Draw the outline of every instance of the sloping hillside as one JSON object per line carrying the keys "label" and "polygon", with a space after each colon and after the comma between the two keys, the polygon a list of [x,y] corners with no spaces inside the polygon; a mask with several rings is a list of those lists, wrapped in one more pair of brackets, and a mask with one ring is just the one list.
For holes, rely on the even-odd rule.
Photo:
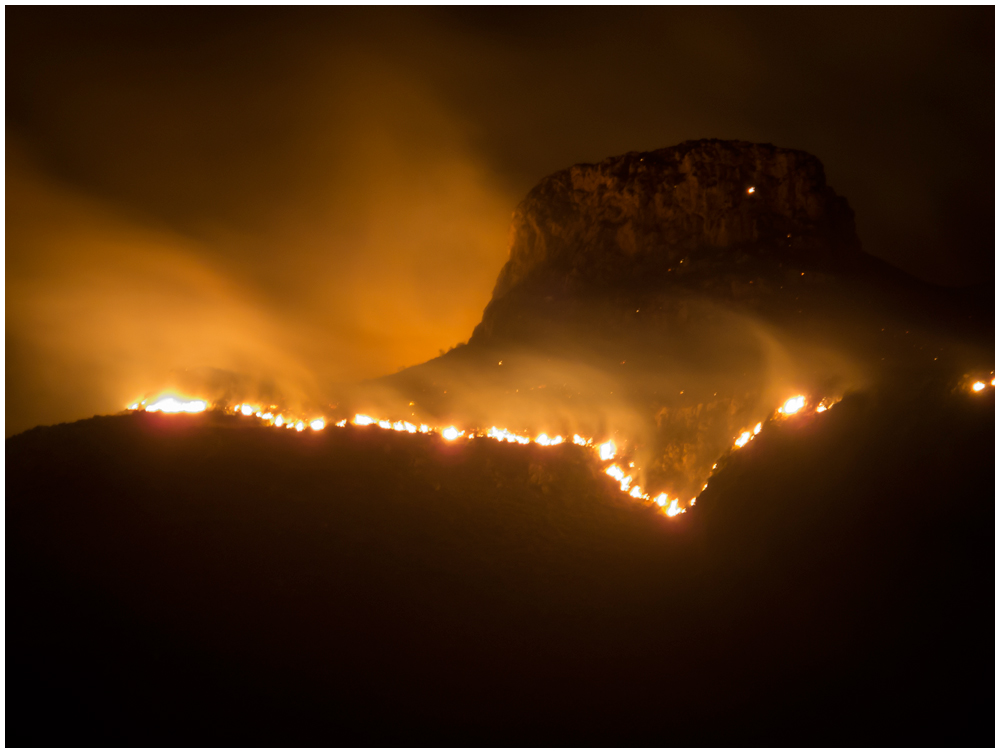
{"label": "sloping hillside", "polygon": [[986,684],[992,640],[993,395],[950,394],[936,389],[849,396],[824,415],[770,425],[750,447],[727,460],[691,512],[671,519],[623,502],[613,484],[580,448],[501,445],[485,439],[452,446],[438,439],[360,428],[300,434],[249,426],[235,417],[127,415],[34,430],[7,440],[8,742],[16,744],[447,744],[989,744],[993,724]]}

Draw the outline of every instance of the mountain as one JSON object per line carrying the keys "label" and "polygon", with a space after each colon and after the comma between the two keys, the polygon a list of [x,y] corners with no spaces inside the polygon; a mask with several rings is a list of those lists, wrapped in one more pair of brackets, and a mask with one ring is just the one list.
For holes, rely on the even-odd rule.
{"label": "mountain", "polygon": [[713,465],[739,435],[795,394],[834,400],[877,383],[912,379],[915,372],[957,379],[972,366],[992,368],[993,306],[917,280],[863,252],[848,203],[827,185],[820,160],[804,152],[739,141],[700,140],[650,152],[636,152],[560,171],[542,180],[514,211],[510,233],[510,258],[499,274],[492,298],[468,343],[434,360],[371,383],[368,390],[346,402],[366,411],[471,426],[505,426],[527,434],[611,436],[635,450],[643,484],[688,499],[700,490]]}
{"label": "mountain", "polygon": [[263,745],[980,745],[993,739],[991,665],[993,561],[993,396],[927,389],[848,396],[824,414],[768,425],[751,445],[728,459],[690,513],[670,519],[625,497],[583,448],[503,445],[486,438],[455,445],[434,437],[359,427],[302,433],[278,431],[237,416],[130,414],[36,429],[6,440],[7,741],[13,745]]}
{"label": "mountain", "polygon": [[[819,161],[801,152],[739,142],[702,141],[568,169],[543,180],[514,213],[511,259],[470,342],[430,362],[360,387],[347,401],[386,415],[615,438],[652,492],[661,486],[698,502],[674,518],[625,495],[590,448],[388,431],[371,425],[298,432],[274,429],[244,415],[128,413],[28,431],[6,440],[7,741],[12,745],[991,745],[994,699],[980,690],[991,678],[993,558],[995,390],[969,388],[993,368],[992,307],[916,281],[863,254],[847,203],[826,186]],[[831,399],[827,407],[768,420],[780,401],[795,393]],[[760,420],[760,434],[733,452],[733,433]]]}
{"label": "mountain", "polygon": [[[848,202],[826,185],[822,163],[805,152],[743,142],[701,140],[651,152],[625,154],[594,165],[577,165],[541,180],[514,212],[511,228],[510,259],[504,267],[476,335],[484,339],[505,333],[507,301],[546,287],[553,297],[584,291],[665,287],[702,292],[731,300],[759,303],[763,295],[773,298],[783,287],[766,289],[778,280],[790,286],[782,298],[792,297],[801,272],[826,273],[860,270],[869,259],[862,254]],[[764,282],[765,290],[749,287]]]}

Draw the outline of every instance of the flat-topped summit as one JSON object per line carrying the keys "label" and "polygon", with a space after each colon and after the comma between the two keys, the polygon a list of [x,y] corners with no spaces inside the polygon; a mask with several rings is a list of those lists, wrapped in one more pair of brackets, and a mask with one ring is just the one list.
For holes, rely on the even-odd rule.
{"label": "flat-topped summit", "polygon": [[550,175],[535,186],[514,212],[510,232],[510,258],[498,277],[493,296],[496,301],[537,270],[555,272],[568,279],[591,282],[615,280],[674,266],[694,251],[728,249],[793,256],[825,257],[854,254],[860,250],[851,209],[826,183],[823,166],[817,158],[803,151],[741,141],[710,140],[691,141],[651,152],[632,152],[593,164],[576,165]]}

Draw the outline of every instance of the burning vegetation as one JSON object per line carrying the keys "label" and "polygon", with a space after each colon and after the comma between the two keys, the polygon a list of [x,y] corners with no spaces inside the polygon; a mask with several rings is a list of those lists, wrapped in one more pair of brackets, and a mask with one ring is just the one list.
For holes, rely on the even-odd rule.
{"label": "burning vegetation", "polygon": [[[359,427],[375,427],[382,430],[410,434],[437,435],[448,443],[489,439],[502,443],[555,447],[567,442],[586,449],[605,474],[613,479],[622,493],[632,500],[658,508],[669,518],[685,513],[697,503],[698,494],[682,503],[679,495],[668,490],[648,491],[637,480],[642,469],[636,463],[635,442],[621,441],[619,446],[613,439],[600,441],[574,433],[570,438],[557,434],[521,432],[495,426],[460,428],[454,425],[442,426],[376,417],[356,412],[351,418],[341,418],[331,425],[336,428],[345,428],[348,424]],[[150,402],[144,399],[128,405],[128,410],[171,414],[204,412],[210,410],[256,420],[260,425],[299,432],[309,430],[317,432],[328,428],[328,418],[299,416],[279,409],[278,404],[263,405],[247,402],[230,405],[212,405],[204,399],[185,399],[167,394]],[[729,453],[741,450],[759,436],[767,423],[786,420],[797,416],[824,414],[841,400],[841,396],[812,399],[801,393],[787,398],[771,414],[734,436]],[[977,395],[995,387],[995,378],[991,376],[989,382],[967,376],[957,388]],[[719,466],[717,461],[701,483],[701,492],[707,488],[712,472]]]}
{"label": "burning vegetation", "polygon": [[[568,442],[588,450],[605,474],[617,481],[621,492],[631,499],[658,507],[670,518],[683,513],[696,504],[697,496],[682,504],[678,495],[662,490],[649,492],[636,481],[641,469],[637,467],[631,443],[623,441],[621,447],[611,439],[601,442],[575,433],[570,440],[559,435],[551,436],[544,432],[532,436],[496,426],[461,429],[453,425],[444,427],[401,420],[391,420],[358,413],[351,418],[342,418],[332,425],[337,428],[344,428],[349,424],[360,427],[372,426],[383,430],[412,434],[434,434],[449,442],[490,439],[503,443],[552,447]],[[231,415],[254,419],[264,426],[301,432],[306,430],[321,431],[327,428],[327,419],[323,417],[300,417],[281,411],[277,405],[265,406],[244,402],[229,406],[215,405],[210,409]],[[788,399],[767,418],[757,422],[753,428],[742,432],[734,439],[732,450],[741,449],[760,434],[766,421],[780,420],[804,412],[809,408],[816,413],[823,413],[840,399],[824,398],[810,403],[803,394]],[[151,402],[142,400],[129,405],[129,411],[173,413],[200,413],[209,410],[209,402],[199,399],[184,399],[173,396],[163,396]],[[707,478],[701,488],[707,488]]]}

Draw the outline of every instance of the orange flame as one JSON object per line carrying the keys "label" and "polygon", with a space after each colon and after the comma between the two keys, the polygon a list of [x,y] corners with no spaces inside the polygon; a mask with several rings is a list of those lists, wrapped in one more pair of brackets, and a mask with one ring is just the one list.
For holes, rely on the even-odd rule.
{"label": "orange flame", "polygon": [[173,397],[165,397],[150,405],[144,409],[148,412],[179,413],[197,413],[205,411],[207,407],[207,403],[201,400],[183,401],[177,399]]}
{"label": "orange flame", "polygon": [[779,412],[788,415],[792,415],[796,413],[804,407],[806,400],[804,396],[800,395],[788,399],[779,410]]}
{"label": "orange flame", "polygon": [[[462,437],[481,437],[520,444],[535,444],[547,447],[558,445],[566,441],[561,435],[550,436],[543,431],[534,438],[492,425],[486,432],[464,430],[451,426],[441,429],[424,424],[416,425],[404,420],[392,421],[356,413],[352,420],[342,419],[333,425],[342,428],[350,423],[356,426],[376,426],[382,429],[406,433],[439,434],[445,441],[452,442]],[[696,504],[697,497],[691,499],[687,506],[681,507],[678,499],[663,491],[653,497],[632,481],[639,470],[633,462],[628,462],[629,472],[617,463],[609,463],[604,472],[616,480],[621,491],[631,498],[655,503],[668,517],[675,517]],[[274,414],[250,403],[239,403],[232,408],[233,414],[256,418],[268,425],[302,432],[307,426],[315,432],[327,427],[327,420],[321,417],[308,420],[288,417],[281,413]],[[152,412],[201,412],[207,409],[208,403],[202,400],[181,401],[173,397],[165,397],[143,409]],[[618,456],[619,449],[613,440],[595,445],[592,440],[575,433],[572,437],[573,444],[593,450],[602,463],[608,463]],[[778,413],[787,416],[796,414],[806,406],[806,396],[798,395],[787,399],[778,409]],[[763,422],[758,422],[751,430],[743,431],[735,441],[735,449],[741,449],[762,431]],[[817,414],[824,412],[837,400],[822,400],[816,407]],[[142,410],[146,400],[128,406],[132,410]],[[978,393],[987,385],[977,381],[971,388]],[[702,491],[709,486],[705,482]]]}

